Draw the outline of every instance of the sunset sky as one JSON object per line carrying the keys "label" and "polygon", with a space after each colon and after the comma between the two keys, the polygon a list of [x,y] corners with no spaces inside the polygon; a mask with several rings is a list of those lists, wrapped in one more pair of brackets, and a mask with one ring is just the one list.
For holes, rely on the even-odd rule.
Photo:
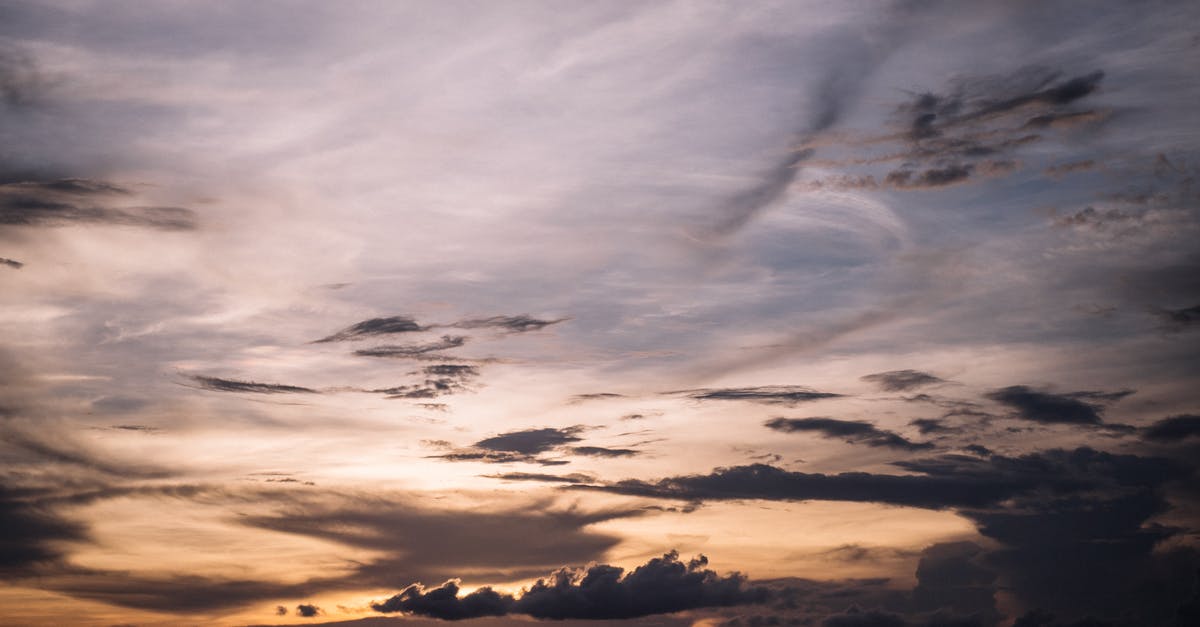
{"label": "sunset sky", "polygon": [[0,625],[341,625],[503,625],[737,627],[1193,626],[1200,618],[1200,3],[1184,1],[363,1],[0,1]]}

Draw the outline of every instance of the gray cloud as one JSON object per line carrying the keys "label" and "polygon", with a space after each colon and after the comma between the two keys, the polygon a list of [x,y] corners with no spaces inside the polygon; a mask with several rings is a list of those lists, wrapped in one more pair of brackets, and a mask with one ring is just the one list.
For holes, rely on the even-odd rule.
{"label": "gray cloud", "polygon": [[297,615],[307,618],[315,617],[324,612],[318,607],[312,604],[299,604],[296,608]]}
{"label": "gray cloud", "polygon": [[401,345],[386,345],[365,349],[355,350],[354,354],[359,356],[397,358],[427,358],[429,354],[463,346],[467,341],[467,337],[460,336],[443,335],[440,340],[424,343]]}
{"label": "gray cloud", "polygon": [[1174,442],[1200,436],[1200,415],[1186,414],[1165,418],[1155,422],[1149,426],[1142,429],[1141,435],[1145,439],[1163,442]]}
{"label": "gray cloud", "polygon": [[985,396],[1014,410],[1015,416],[1022,419],[1045,424],[1072,424],[1099,425],[1103,422],[1102,415],[1105,403],[1113,402],[1134,392],[1124,391],[1111,393],[1088,391],[1060,394],[1035,389],[1022,385],[1007,387],[989,392]]}
{"label": "gray cloud", "polygon": [[570,484],[591,483],[596,480],[596,476],[580,473],[573,473],[565,475],[557,475],[541,473],[511,472],[507,473],[488,475],[483,475],[484,477],[509,481],[524,481],[554,483],[565,483]]}
{"label": "gray cloud", "polygon": [[419,325],[411,316],[391,316],[393,317],[374,318],[360,322],[345,328],[333,334],[315,341],[314,343],[323,343],[359,340],[382,335],[423,331],[429,328]]}
{"label": "gray cloud", "polygon": [[1195,328],[1200,328],[1200,305],[1178,309],[1158,309],[1153,312],[1164,328],[1174,331],[1178,331],[1191,330]]}
{"label": "gray cloud", "polygon": [[533,429],[509,432],[481,440],[472,446],[491,451],[511,452],[529,455],[545,452],[563,445],[581,440],[577,434],[582,431],[582,427],[570,427],[562,429],[550,428]]}
{"label": "gray cloud", "polygon": [[21,262],[12,259],[0,257],[0,265],[8,267],[15,269],[21,269],[25,264]]}
{"label": "gray cloud", "polygon": [[0,225],[39,227],[65,226],[72,224],[104,224],[153,228],[163,230],[191,230],[197,227],[195,212],[187,208],[156,206],[113,206],[109,200],[130,195],[129,190],[112,183],[87,179],[59,179],[0,184]]}
{"label": "gray cloud", "polygon": [[266,394],[292,393],[319,394],[317,390],[305,387],[271,383],[262,383],[196,375],[187,377],[196,382],[201,388],[215,391]]}
{"label": "gray cloud", "polygon": [[843,420],[822,417],[802,418],[786,418],[778,417],[765,422],[764,426],[777,431],[788,433],[807,432],[816,433],[829,438],[839,438],[849,443],[860,443],[873,447],[886,447],[913,451],[932,449],[934,444],[923,442],[913,442],[893,432],[880,429],[868,422]]}
{"label": "gray cloud", "polygon": [[875,384],[885,391],[906,391],[935,384],[946,383],[943,379],[928,373],[910,369],[883,372],[866,375],[859,379]]}
{"label": "gray cloud", "polygon": [[587,456],[612,458],[617,457],[628,457],[640,455],[641,451],[635,449],[619,448],[611,448],[592,446],[578,446],[567,449],[572,454]]}
{"label": "gray cloud", "polygon": [[696,400],[739,400],[765,404],[793,406],[800,403],[832,398],[842,397],[844,395],[832,393],[821,392],[802,386],[758,386],[741,388],[711,388],[666,392],[666,394],[681,394]]}
{"label": "gray cloud", "polygon": [[462,320],[445,326],[468,329],[483,328],[496,328],[515,333],[521,333],[539,330],[565,321],[570,318],[563,318],[548,320],[534,318],[528,315],[518,315],[516,316],[495,316],[484,318]]}
{"label": "gray cloud", "polygon": [[624,619],[708,607],[723,607],[764,602],[769,596],[768,588],[748,585],[744,576],[734,573],[724,577],[707,568],[707,558],[701,556],[686,563],[680,561],[675,551],[660,558],[654,558],[626,574],[622,568],[603,564],[592,565],[585,570],[560,569],[548,579],[540,579],[518,597],[498,593],[487,586],[463,597],[458,597],[458,585],[453,580],[428,591],[416,583],[385,602],[371,604],[372,609],[386,613],[400,612],[449,620],[520,614],[546,619]]}

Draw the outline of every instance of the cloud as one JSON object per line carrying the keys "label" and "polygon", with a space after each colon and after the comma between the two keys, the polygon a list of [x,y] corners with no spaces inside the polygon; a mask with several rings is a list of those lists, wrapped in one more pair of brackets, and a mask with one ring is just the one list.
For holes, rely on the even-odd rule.
{"label": "cloud", "polygon": [[722,576],[707,568],[707,558],[700,556],[684,564],[673,550],[660,558],[654,558],[626,574],[622,568],[603,564],[592,565],[586,569],[560,569],[548,579],[541,579],[518,596],[500,594],[485,586],[464,597],[458,597],[458,582],[450,581],[437,588],[426,590],[417,583],[385,601],[370,604],[377,611],[387,613],[400,612],[449,620],[518,614],[544,619],[623,619],[709,607],[723,607],[764,602],[769,596],[768,588],[748,585],[745,578],[738,573]]}
{"label": "cloud", "polygon": [[950,454],[913,460],[892,462],[895,466],[917,474],[897,475],[851,472],[836,474],[794,472],[764,464],[717,468],[707,475],[684,475],[649,481],[632,479],[603,484],[571,486],[575,489],[596,490],[636,496],[696,501],[760,499],[790,501],[819,500],[881,503],[934,509],[991,507],[1019,495],[1050,489],[1061,494],[1075,494],[1106,487],[1162,483],[1179,476],[1180,470],[1166,459],[1106,453],[1083,447],[1072,450],[1056,449],[1014,457],[994,455],[987,458]]}
{"label": "cloud", "polygon": [[1200,436],[1200,415],[1184,414],[1162,419],[1142,429],[1141,436],[1145,439],[1162,442],[1173,442]]}
{"label": "cloud", "polygon": [[928,373],[910,369],[890,371],[866,375],[859,379],[875,384],[885,391],[906,391],[935,384],[945,383],[945,380]]}
{"label": "cloud", "polygon": [[802,386],[759,386],[740,388],[711,388],[666,392],[666,394],[682,394],[696,400],[739,400],[765,404],[793,406],[800,403],[831,398],[838,398],[844,395],[834,393],[820,392]]}
{"label": "cloud", "polygon": [[299,604],[296,608],[296,613],[302,617],[308,618],[317,616],[323,612],[320,608],[312,604]]}
{"label": "cloud", "polygon": [[878,610],[863,610],[856,608],[852,608],[845,613],[829,616],[822,621],[821,627],[908,627],[909,623],[900,615]]}
{"label": "cloud", "polygon": [[577,484],[584,483],[591,483],[597,480],[595,476],[582,473],[573,473],[565,475],[556,475],[540,473],[513,472],[507,473],[488,475],[483,475],[484,477],[511,481],[522,481]]}
{"label": "cloud", "polygon": [[162,206],[113,206],[110,201],[130,194],[128,190],[113,183],[83,179],[60,179],[0,184],[0,226],[54,227],[75,224],[103,224],[152,228],[163,230],[191,230],[197,227],[195,212],[186,208]]}
{"label": "cloud", "polygon": [[1071,174],[1088,171],[1094,169],[1097,165],[1095,161],[1091,159],[1077,161],[1059,164],[1047,167],[1043,173],[1050,178],[1059,179]]}
{"label": "cloud", "polygon": [[521,333],[539,330],[565,321],[570,318],[562,318],[550,320],[537,319],[527,315],[518,315],[516,316],[495,316],[484,318],[462,320],[445,326],[468,329],[483,328],[498,328],[513,333]]}
{"label": "cloud", "polygon": [[849,443],[861,443],[873,447],[885,447],[909,450],[924,450],[933,448],[933,444],[913,442],[893,432],[882,430],[867,422],[843,420],[822,417],[802,418],[787,418],[777,417],[763,423],[768,428],[785,433],[814,432],[829,438],[840,438]]}
{"label": "cloud", "polygon": [[462,346],[467,342],[467,337],[461,336],[443,335],[440,339],[432,342],[402,345],[386,345],[365,349],[355,350],[354,354],[359,356],[397,358],[425,358],[428,354]]}
{"label": "cloud", "polygon": [[954,164],[943,167],[927,169],[914,176],[914,172],[910,170],[896,170],[887,174],[885,182],[895,187],[903,189],[924,189],[942,187],[966,181],[970,176],[975,166],[971,164]]}
{"label": "cloud", "polygon": [[548,451],[563,445],[582,440],[576,435],[582,431],[582,427],[570,427],[561,429],[550,428],[532,429],[509,432],[481,440],[472,446],[491,451],[497,451],[518,453],[526,455],[532,455]]}
{"label": "cloud", "polygon": [[329,336],[314,341],[314,343],[353,341],[383,335],[424,331],[428,328],[420,325],[410,316],[393,316],[388,317],[368,319],[345,328]]}
{"label": "cloud", "polygon": [[317,390],[304,387],[280,384],[262,383],[196,375],[188,375],[190,379],[198,383],[201,388],[216,391],[229,392],[269,394],[292,393],[319,394]]}
{"label": "cloud", "polygon": [[578,403],[599,400],[607,400],[625,398],[625,395],[616,393],[589,393],[571,396],[569,403]]}
{"label": "cloud", "polygon": [[21,262],[12,259],[0,257],[0,265],[15,269],[19,269],[23,268],[25,264]]}
{"label": "cloud", "polygon": [[[1073,424],[1100,425],[1102,421],[1103,404],[1117,400],[1134,392],[1124,391],[1111,393],[1087,391],[1063,394],[1057,394],[1046,391],[1041,391],[1022,385],[1016,385],[1003,388],[987,393],[983,396],[1015,410],[1015,417],[1044,424]],[[1085,399],[1099,402],[1086,402],[1080,399]]]}
{"label": "cloud", "polygon": [[633,449],[619,448],[610,448],[591,446],[578,446],[568,448],[568,452],[578,455],[612,458],[617,457],[628,457],[640,455],[641,451]]}
{"label": "cloud", "polygon": [[369,604],[373,610],[383,613],[395,613],[400,612],[420,616],[426,616],[446,620],[459,620],[489,616],[505,616],[511,611],[515,599],[510,595],[497,593],[489,587],[482,587],[463,597],[458,597],[459,587],[457,581],[449,581],[436,588],[427,590],[419,584],[413,584],[396,595],[380,603],[373,602]]}
{"label": "cloud", "polygon": [[0,536],[0,575],[20,573],[38,565],[57,562],[65,556],[59,543],[66,541],[81,541],[87,539],[86,528],[81,524],[65,518],[42,502],[47,493],[42,490],[6,486],[0,486],[0,529],[5,530]]}
{"label": "cloud", "polygon": [[1200,327],[1200,305],[1178,309],[1158,309],[1153,312],[1165,328],[1174,331],[1180,331],[1189,330]]}
{"label": "cloud", "polygon": [[927,435],[933,433],[943,433],[957,431],[957,428],[945,426],[945,420],[935,419],[915,419],[909,422],[909,424],[917,427],[919,432],[923,435]]}
{"label": "cloud", "polygon": [[480,373],[478,367],[469,365],[455,364],[439,364],[435,365],[427,366],[423,369],[424,374],[430,376],[449,377],[463,380],[478,377]]}

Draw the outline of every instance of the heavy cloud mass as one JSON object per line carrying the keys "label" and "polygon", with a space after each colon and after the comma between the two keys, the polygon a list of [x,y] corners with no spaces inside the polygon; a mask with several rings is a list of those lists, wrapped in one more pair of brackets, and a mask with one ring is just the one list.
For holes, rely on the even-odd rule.
{"label": "heavy cloud mass", "polygon": [[564,627],[721,627],[897,625],[912,627],[1181,627],[1200,613],[1200,309],[1200,147],[1196,146],[1200,4],[1184,0],[1017,2],[942,0],[695,2],[278,2],[0,1],[0,623],[19,625],[434,625],[456,620],[483,627],[551,621]]}
{"label": "heavy cloud mass", "polygon": [[416,584],[385,601],[371,604],[372,609],[383,613],[400,612],[449,620],[520,614],[545,619],[622,619],[699,608],[729,606],[763,602],[770,596],[767,588],[748,585],[744,577],[735,573],[724,577],[706,568],[708,561],[703,555],[683,563],[675,551],[655,558],[627,573],[621,567],[599,564],[582,569],[561,569],[547,579],[541,579],[516,597],[484,587],[459,598],[459,585],[454,580],[428,590]]}

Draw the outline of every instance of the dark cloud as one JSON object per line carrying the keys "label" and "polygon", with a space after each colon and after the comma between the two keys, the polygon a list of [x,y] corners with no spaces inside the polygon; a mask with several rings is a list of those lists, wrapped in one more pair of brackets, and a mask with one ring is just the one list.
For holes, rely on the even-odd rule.
{"label": "dark cloud", "polygon": [[944,433],[957,431],[957,428],[946,426],[945,421],[938,419],[914,419],[908,423],[918,428],[918,431],[923,435],[927,435],[935,433]]}
{"label": "dark cloud", "polygon": [[591,483],[596,480],[596,476],[580,473],[573,473],[565,475],[556,475],[539,473],[512,472],[492,475],[483,475],[484,477],[511,481],[522,481],[577,484],[584,483]]}
{"label": "dark cloud", "polygon": [[112,425],[108,428],[116,430],[142,432],[157,432],[161,430],[158,428],[144,425],[128,424],[124,424],[120,425]]}
{"label": "dark cloud", "polygon": [[903,189],[922,189],[942,187],[966,181],[970,176],[975,167],[973,164],[952,164],[944,167],[926,169],[918,173],[906,169],[891,171],[885,178],[886,183],[895,187]]}
{"label": "dark cloud", "polygon": [[562,318],[550,320],[539,319],[526,315],[518,315],[516,316],[495,316],[484,318],[462,320],[446,326],[468,329],[481,328],[496,328],[515,333],[521,333],[538,330],[567,320],[570,318]]}
{"label": "dark cloud", "polygon": [[570,402],[575,403],[597,400],[608,400],[612,399],[625,398],[624,395],[616,393],[588,393],[571,396]]}
{"label": "dark cloud", "polygon": [[889,371],[861,376],[861,380],[875,384],[885,391],[906,391],[934,384],[945,383],[945,380],[931,374],[915,370],[908,369],[904,370]]}
{"label": "dark cloud", "polygon": [[19,269],[23,268],[25,264],[21,262],[12,259],[0,257],[0,265],[1,265],[15,269]]}
{"label": "dark cloud", "polygon": [[479,376],[479,370],[476,366],[457,364],[437,364],[423,368],[424,374],[431,376],[450,377],[460,379],[469,379]]}
{"label": "dark cloud", "polygon": [[1060,394],[1037,390],[1023,385],[1004,387],[985,394],[986,397],[1010,408],[1015,411],[1015,417],[1044,424],[1070,424],[1101,425],[1104,404],[1118,400],[1134,392],[1122,391],[1112,393],[1088,391]]}
{"label": "dark cloud", "polygon": [[1106,453],[1084,447],[1069,451],[1057,449],[1015,457],[993,455],[987,458],[952,454],[893,463],[896,467],[918,474],[894,475],[857,472],[830,474],[794,472],[763,464],[720,468],[706,475],[685,475],[651,481],[627,480],[604,484],[574,487],[631,495],[696,501],[758,499],[792,501],[817,500],[873,502],[936,509],[956,507],[975,508],[993,506],[1018,495],[1047,490],[1067,495],[1103,488],[1145,484],[1160,485],[1167,480],[1180,476],[1178,467],[1165,459]]}
{"label": "dark cloud", "polygon": [[550,428],[533,429],[509,432],[481,440],[475,443],[473,447],[494,451],[514,452],[529,455],[545,452],[563,445],[581,440],[577,435],[582,431],[582,427],[570,427],[562,429]]}
{"label": "dark cloud", "polygon": [[829,438],[839,438],[849,443],[860,443],[874,447],[887,447],[908,450],[926,450],[934,446],[930,443],[913,442],[893,432],[880,429],[868,422],[843,420],[822,417],[802,418],[785,418],[779,417],[767,421],[763,424],[770,429],[787,433],[807,432],[816,433]]}
{"label": "dark cloud", "polygon": [[613,458],[616,457],[628,457],[640,455],[641,451],[633,449],[619,448],[611,448],[592,446],[569,447],[568,452],[578,455]]}
{"label": "dark cloud", "polygon": [[1088,171],[1094,169],[1097,165],[1093,159],[1060,164],[1047,167],[1044,171],[1045,175],[1052,178],[1059,179],[1074,173]]}
{"label": "dark cloud", "polygon": [[323,612],[320,608],[312,604],[299,604],[296,608],[296,612],[299,616],[308,618],[317,616]]}
{"label": "dark cloud", "polygon": [[900,615],[878,610],[863,610],[856,608],[852,608],[845,613],[831,616],[824,619],[821,624],[822,627],[908,627],[909,623]]}
{"label": "dark cloud", "polygon": [[410,316],[393,316],[388,317],[368,319],[345,328],[331,335],[315,341],[314,343],[322,343],[359,340],[381,335],[424,331],[428,328],[420,325]]}
{"label": "dark cloud", "polygon": [[45,86],[45,80],[31,56],[16,48],[5,45],[0,48],[0,104],[15,108],[28,106],[38,99]]}
{"label": "dark cloud", "polygon": [[276,606],[275,614],[281,616],[285,615],[289,612],[285,606]]}
{"label": "dark cloud", "polygon": [[1190,330],[1196,328],[1200,328],[1200,305],[1178,309],[1158,309],[1153,312],[1165,329],[1176,331]]}
{"label": "dark cloud", "polygon": [[545,466],[567,465],[569,461],[563,460],[543,458],[528,454],[468,449],[460,449],[444,454],[429,457],[449,461],[475,461],[487,463],[534,463]]}
{"label": "dark cloud", "polygon": [[986,564],[987,552],[974,542],[950,542],[931,545],[923,550],[915,573],[917,584],[912,591],[914,608],[918,610],[947,610],[966,615],[987,616],[989,625],[998,618],[994,596],[994,583],[999,575]]}
{"label": "dark cloud", "polygon": [[413,584],[396,595],[380,603],[373,602],[369,605],[373,610],[383,613],[392,613],[403,612],[407,614],[432,617],[444,620],[459,620],[489,616],[505,616],[511,611],[515,599],[510,595],[497,593],[489,587],[482,587],[463,597],[458,597],[459,587],[457,581],[449,581],[436,588],[427,590],[419,584]]}
{"label": "dark cloud", "polygon": [[355,350],[354,354],[360,356],[396,358],[422,358],[432,353],[462,346],[467,342],[467,338],[463,336],[444,335],[438,340],[425,343],[402,345],[386,345],[365,349]]}
{"label": "dark cloud", "polygon": [[1072,214],[1055,218],[1054,225],[1061,227],[1086,227],[1099,230],[1108,229],[1114,225],[1131,222],[1138,219],[1137,215],[1120,209],[1110,209],[1098,210],[1090,205]]}
{"label": "dark cloud", "polygon": [[[1066,131],[1086,125],[1095,125],[1107,118],[1109,112],[1074,108],[1077,102],[1095,92],[1104,76],[1101,71],[1066,79],[1044,68],[1024,68],[1006,76],[975,77],[955,80],[940,93],[929,92],[914,94],[911,99],[895,108],[898,132],[866,141],[866,145],[901,143],[898,148],[868,157],[829,161],[831,165],[860,166],[899,161],[902,166],[886,174],[880,183],[873,174],[844,173],[805,183],[815,189],[876,189],[882,187],[910,190],[938,188],[966,182],[977,176],[995,177],[1005,176],[1017,170],[1021,164],[1010,155],[1021,147],[1044,139],[1041,133]],[[1079,162],[1048,170],[1048,175],[1057,176],[1091,167]]]}
{"label": "dark cloud", "polygon": [[799,403],[831,398],[838,398],[844,395],[834,393],[820,392],[802,386],[757,386],[757,387],[700,389],[666,392],[666,394],[682,394],[696,400],[739,400],[767,404],[792,406]]}
{"label": "dark cloud", "polygon": [[1200,415],[1184,414],[1162,419],[1142,429],[1141,434],[1144,439],[1163,442],[1173,442],[1200,436]]}
{"label": "dark cloud", "polygon": [[385,394],[387,399],[431,399],[463,391],[470,389],[457,379],[446,377],[427,379],[419,384],[395,386],[388,388],[381,388],[366,390],[371,393]]}
{"label": "dark cloud", "polygon": [[192,210],[178,207],[113,205],[111,200],[130,195],[129,190],[112,183],[87,179],[59,179],[0,184],[0,225],[19,226],[63,226],[71,224],[105,224],[153,228],[164,230],[189,230],[196,228],[196,216]]}
{"label": "dark cloud", "polygon": [[196,375],[192,375],[188,377],[197,383],[201,388],[215,391],[253,393],[266,394],[295,393],[318,394],[317,390],[304,387],[280,384],[262,383]]}
{"label": "dark cloud", "polygon": [[384,613],[400,612],[449,620],[518,614],[545,619],[623,619],[709,607],[723,607],[764,602],[769,596],[768,588],[748,585],[744,577],[736,573],[724,577],[707,568],[707,558],[701,556],[686,563],[680,561],[676,551],[656,558],[626,574],[622,568],[603,564],[592,565],[586,569],[561,569],[547,579],[540,579],[518,597],[498,593],[487,586],[463,597],[456,596],[459,590],[457,582],[451,581],[429,591],[415,584],[382,603],[372,603],[371,608]]}
{"label": "dark cloud", "polygon": [[57,562],[64,557],[60,543],[67,541],[81,541],[87,538],[86,528],[82,525],[67,519],[43,502],[44,490],[14,487],[0,484],[0,528],[3,532],[0,536],[0,576],[18,574],[29,570],[35,566]]}
{"label": "dark cloud", "polygon": [[964,450],[983,457],[987,457],[993,454],[992,450],[984,446],[976,444],[971,444],[964,447]]}

